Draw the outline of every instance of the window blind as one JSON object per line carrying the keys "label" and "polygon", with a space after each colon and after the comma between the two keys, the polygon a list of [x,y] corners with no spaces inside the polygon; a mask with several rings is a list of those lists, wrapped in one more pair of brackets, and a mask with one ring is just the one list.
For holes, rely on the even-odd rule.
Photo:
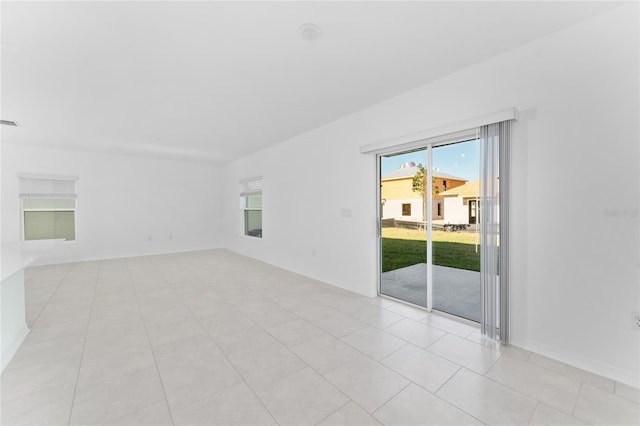
{"label": "window blind", "polygon": [[19,184],[19,197],[25,199],[77,199],[76,187],[77,177],[71,176],[49,176],[18,174]]}
{"label": "window blind", "polygon": [[481,326],[482,334],[491,339],[507,343],[509,339],[509,330],[508,326],[509,310],[509,208],[511,121],[505,121],[480,127],[480,197],[481,245],[480,288],[482,301]]}
{"label": "window blind", "polygon": [[250,178],[241,180],[240,182],[243,187],[243,189],[240,195],[243,196],[258,195],[262,193],[262,187],[263,183],[262,176],[258,176]]}

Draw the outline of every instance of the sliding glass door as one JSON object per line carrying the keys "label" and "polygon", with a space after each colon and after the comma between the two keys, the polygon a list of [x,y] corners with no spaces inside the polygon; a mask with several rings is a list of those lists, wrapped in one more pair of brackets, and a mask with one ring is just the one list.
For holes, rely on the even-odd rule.
{"label": "sliding glass door", "polygon": [[398,144],[378,143],[361,148],[361,153],[373,153],[377,155],[380,275],[379,294],[395,298],[430,310],[434,309],[479,323],[483,336],[504,343],[509,341],[509,217],[511,124],[516,111],[507,111],[496,115],[505,119],[465,130],[439,133],[429,130],[425,139],[398,138]]}
{"label": "sliding glass door", "polygon": [[479,157],[478,141],[473,139],[444,145],[428,145],[423,149],[407,152],[379,156],[380,176],[380,293],[410,303],[429,309],[434,309],[480,323],[481,312],[480,277],[480,226],[478,222],[479,190]]}
{"label": "sliding glass door", "polygon": [[428,308],[427,269],[427,189],[425,185],[427,169],[427,149],[413,151],[380,157],[380,227],[381,231],[380,248],[381,271],[380,280],[380,293],[398,299],[417,305]]}
{"label": "sliding glass door", "polygon": [[480,279],[480,235],[478,222],[479,178],[478,140],[467,141],[432,147],[432,164],[434,168],[434,190],[432,194],[433,218],[432,222],[433,278],[433,308],[471,321],[480,322],[481,314]]}

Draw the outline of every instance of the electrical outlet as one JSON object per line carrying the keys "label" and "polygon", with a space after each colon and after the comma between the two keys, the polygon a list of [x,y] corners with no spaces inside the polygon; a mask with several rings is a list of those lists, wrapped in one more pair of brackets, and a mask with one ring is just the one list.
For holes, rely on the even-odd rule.
{"label": "electrical outlet", "polygon": [[632,329],[640,331],[640,312],[638,311],[634,311],[636,312],[632,312],[632,322],[631,327],[632,325]]}
{"label": "electrical outlet", "polygon": [[352,216],[352,210],[348,208],[342,208],[340,211],[340,217],[345,218],[351,218]]}

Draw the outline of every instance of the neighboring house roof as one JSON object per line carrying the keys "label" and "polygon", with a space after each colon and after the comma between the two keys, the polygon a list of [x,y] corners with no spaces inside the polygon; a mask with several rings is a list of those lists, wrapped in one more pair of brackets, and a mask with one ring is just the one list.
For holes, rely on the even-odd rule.
{"label": "neighboring house roof", "polygon": [[446,191],[441,192],[437,195],[446,197],[447,196],[461,196],[464,198],[472,198],[479,197],[480,189],[479,184],[479,180],[475,180],[477,181],[468,182],[464,184]]}
{"label": "neighboring house roof", "polygon": [[[404,178],[416,176],[414,175],[419,172],[419,168],[416,165],[411,167],[402,167],[382,175],[381,180],[387,180]],[[466,179],[458,177],[442,172],[438,170],[432,170],[432,176],[438,178],[457,180],[466,182]]]}

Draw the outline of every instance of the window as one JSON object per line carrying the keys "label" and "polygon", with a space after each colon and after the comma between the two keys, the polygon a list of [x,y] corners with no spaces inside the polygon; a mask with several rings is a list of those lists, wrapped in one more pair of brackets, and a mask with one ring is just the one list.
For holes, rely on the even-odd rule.
{"label": "window", "polygon": [[438,218],[442,216],[442,205],[439,201],[437,204],[437,216]]}
{"label": "window", "polygon": [[242,181],[244,191],[241,192],[241,205],[243,213],[244,235],[258,238],[262,238],[262,177],[256,177]]}
{"label": "window", "polygon": [[443,191],[446,191],[447,189],[447,181],[445,180],[443,180]]}
{"label": "window", "polygon": [[24,240],[64,239],[68,241],[74,241],[76,237],[75,217],[76,213],[76,185],[77,177],[57,176],[47,176],[19,174],[19,196],[21,200],[23,235]]}
{"label": "window", "polygon": [[254,195],[248,195],[244,197],[244,225],[245,235],[260,238],[262,237],[262,194],[256,194]]}
{"label": "window", "polygon": [[411,216],[411,204],[407,204],[409,203],[405,204],[402,204],[402,215],[405,216]]}

